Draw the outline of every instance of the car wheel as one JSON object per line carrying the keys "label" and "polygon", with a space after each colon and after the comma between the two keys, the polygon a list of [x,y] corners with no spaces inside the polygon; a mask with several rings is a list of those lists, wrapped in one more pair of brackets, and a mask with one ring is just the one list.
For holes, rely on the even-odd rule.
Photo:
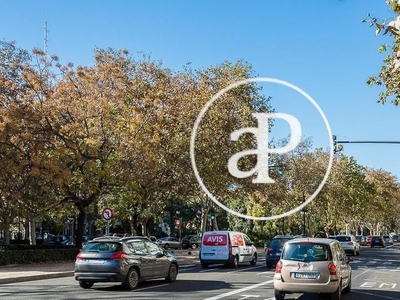
{"label": "car wheel", "polygon": [[238,258],[239,257],[235,255],[231,264],[232,269],[233,268],[237,268],[239,264]]}
{"label": "car wheel", "polygon": [[341,284],[340,284],[336,291],[330,294],[329,297],[330,295],[330,300],[341,300]]}
{"label": "car wheel", "polygon": [[85,289],[90,289],[93,285],[95,283],[91,282],[85,281],[80,280],[79,283],[80,286]]}
{"label": "car wheel", "polygon": [[164,247],[164,249],[169,249],[169,244],[165,244]]}
{"label": "car wheel", "polygon": [[197,244],[192,244],[191,247],[192,249],[196,249],[198,247]]}
{"label": "car wheel", "polygon": [[176,280],[178,273],[178,268],[176,264],[171,264],[169,269],[168,276],[164,279],[168,282],[172,282],[176,281]]}
{"label": "car wheel", "polygon": [[344,290],[343,288],[343,293],[350,293],[351,291],[351,276],[350,276],[348,284]]}
{"label": "car wheel", "polygon": [[358,249],[357,254],[358,255],[360,255],[360,249]]}
{"label": "car wheel", "polygon": [[285,296],[285,293],[281,291],[275,290],[274,291],[274,296],[276,300],[284,300]]}
{"label": "car wheel", "polygon": [[136,289],[139,283],[139,274],[137,269],[133,268],[132,268],[129,270],[124,282],[123,281],[123,286],[127,289],[131,290]]}
{"label": "car wheel", "polygon": [[201,267],[204,268],[208,268],[209,265],[206,263],[201,263]]}
{"label": "car wheel", "polygon": [[252,261],[251,259],[250,265],[256,265],[257,260],[257,256],[256,252],[253,256]]}
{"label": "car wheel", "polygon": [[357,250],[355,248],[353,251],[353,256],[356,256],[357,254]]}

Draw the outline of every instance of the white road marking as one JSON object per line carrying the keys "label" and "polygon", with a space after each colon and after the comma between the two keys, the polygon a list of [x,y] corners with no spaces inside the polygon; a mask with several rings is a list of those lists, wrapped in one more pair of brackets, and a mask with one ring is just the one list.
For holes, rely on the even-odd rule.
{"label": "white road marking", "polygon": [[212,297],[203,300],[216,300],[220,299],[236,294],[262,286],[269,284],[273,282],[273,280],[269,280],[269,281],[262,282],[257,284],[248,286],[237,290],[235,290]]}

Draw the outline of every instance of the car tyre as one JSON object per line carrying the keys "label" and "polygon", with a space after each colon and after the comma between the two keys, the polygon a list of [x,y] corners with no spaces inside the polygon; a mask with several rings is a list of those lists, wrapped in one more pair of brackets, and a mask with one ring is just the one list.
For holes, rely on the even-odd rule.
{"label": "car tyre", "polygon": [[176,281],[178,273],[178,269],[177,265],[173,263],[173,264],[170,265],[168,275],[165,279],[168,282],[172,282]]}
{"label": "car tyre", "polygon": [[237,268],[239,264],[238,257],[239,256],[235,255],[231,264],[232,269],[233,268]]}
{"label": "car tyre", "polygon": [[257,259],[257,254],[255,253],[252,258],[251,263],[250,261],[250,265],[256,265]]}
{"label": "car tyre", "polygon": [[350,276],[349,282],[345,289],[343,289],[343,293],[350,293],[351,291],[351,278]]}
{"label": "car tyre", "polygon": [[169,249],[169,244],[165,244],[164,247],[164,249]]}
{"label": "car tyre", "polygon": [[93,285],[94,283],[93,282],[85,281],[80,280],[79,283],[80,287],[84,288],[85,289],[90,289]]}
{"label": "car tyre", "polygon": [[285,293],[281,291],[275,289],[274,292],[274,296],[276,300],[284,300],[285,296]]}
{"label": "car tyre", "polygon": [[192,249],[196,249],[198,247],[197,244],[192,244],[191,247]]}
{"label": "car tyre", "polygon": [[136,289],[139,283],[139,273],[137,269],[133,268],[132,268],[129,270],[124,282],[123,281],[123,285],[126,289],[131,290]]}
{"label": "car tyre", "polygon": [[332,300],[341,300],[341,284],[340,284],[336,291],[328,295],[330,296],[329,299]]}

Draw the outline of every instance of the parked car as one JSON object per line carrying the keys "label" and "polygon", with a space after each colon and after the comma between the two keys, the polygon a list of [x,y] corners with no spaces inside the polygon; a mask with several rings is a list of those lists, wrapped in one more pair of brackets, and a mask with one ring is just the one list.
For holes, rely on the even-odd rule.
{"label": "parked car", "polygon": [[266,257],[265,255],[266,260],[266,264],[267,268],[270,268],[275,267],[276,263],[280,260],[280,258],[285,242],[294,238],[294,236],[292,236],[278,235],[273,238],[270,243],[266,249]]}
{"label": "parked car", "polygon": [[371,235],[367,235],[369,236],[366,236],[366,243],[367,245],[371,245],[372,236]]}
{"label": "parked car", "polygon": [[95,282],[119,282],[126,288],[130,290],[135,289],[140,282],[148,279],[163,278],[168,282],[176,281],[179,268],[176,256],[172,255],[158,245],[148,240],[142,239],[128,238],[116,238],[112,239],[108,238],[103,239],[99,238],[88,242],[85,248],[76,256],[74,276],[82,288],[87,289],[92,287]]}
{"label": "parked car", "polygon": [[388,235],[384,235],[383,238],[385,242],[385,245],[393,245],[393,241],[392,237]]}
{"label": "parked car", "polygon": [[372,235],[371,240],[370,246],[373,247],[377,246],[384,247],[386,246],[385,242],[382,236],[373,236]]}
{"label": "parked car", "polygon": [[393,242],[398,242],[399,240],[399,236],[396,234],[395,234],[391,236],[393,240]]}
{"label": "parked car", "polygon": [[71,243],[69,238],[67,236],[63,235],[53,235],[48,238],[47,243],[49,245],[69,245]]}
{"label": "parked car", "polygon": [[294,239],[286,242],[280,259],[276,266],[274,278],[273,278],[275,300],[283,300],[286,294],[297,293],[312,293],[327,294],[332,299],[339,299],[342,292],[347,293],[351,291],[351,278],[352,270],[350,264],[351,259],[346,254],[341,243],[337,240],[322,238],[306,238],[302,239]]}
{"label": "parked car", "polygon": [[181,243],[179,239],[174,237],[164,237],[159,239],[158,238],[157,242],[159,245],[166,249],[173,248],[177,249],[181,248]]}
{"label": "parked car", "polygon": [[366,236],[361,235],[357,235],[355,236],[357,241],[360,245],[361,246],[365,246],[367,245],[366,240]]}
{"label": "parked car", "polygon": [[245,234],[241,232],[231,231],[210,231],[204,233],[202,236],[202,241],[199,254],[199,257],[202,268],[206,268],[212,264],[224,264],[225,266],[229,266],[236,269],[241,263],[250,263],[250,265],[256,265],[258,255],[257,250],[250,238]]}
{"label": "parked car", "polygon": [[357,241],[354,235],[338,235],[334,238],[337,240],[341,243],[346,253],[349,253],[355,256],[356,255],[360,255],[360,245]]}
{"label": "parked car", "polygon": [[199,235],[188,235],[184,237],[183,236],[181,243],[182,250],[183,249],[194,249],[198,248],[201,243],[201,236]]}

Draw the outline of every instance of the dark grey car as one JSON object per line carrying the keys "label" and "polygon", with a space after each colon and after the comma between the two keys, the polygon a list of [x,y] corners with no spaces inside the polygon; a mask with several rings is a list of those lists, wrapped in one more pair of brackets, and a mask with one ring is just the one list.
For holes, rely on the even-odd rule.
{"label": "dark grey car", "polygon": [[141,281],[149,279],[164,278],[168,282],[172,282],[176,280],[178,273],[178,264],[176,256],[169,253],[158,245],[150,241],[143,239],[137,239],[129,238],[112,239],[108,238],[92,240],[87,245],[76,257],[74,276],[82,288],[91,288],[95,282],[120,282],[127,289],[135,289]]}

